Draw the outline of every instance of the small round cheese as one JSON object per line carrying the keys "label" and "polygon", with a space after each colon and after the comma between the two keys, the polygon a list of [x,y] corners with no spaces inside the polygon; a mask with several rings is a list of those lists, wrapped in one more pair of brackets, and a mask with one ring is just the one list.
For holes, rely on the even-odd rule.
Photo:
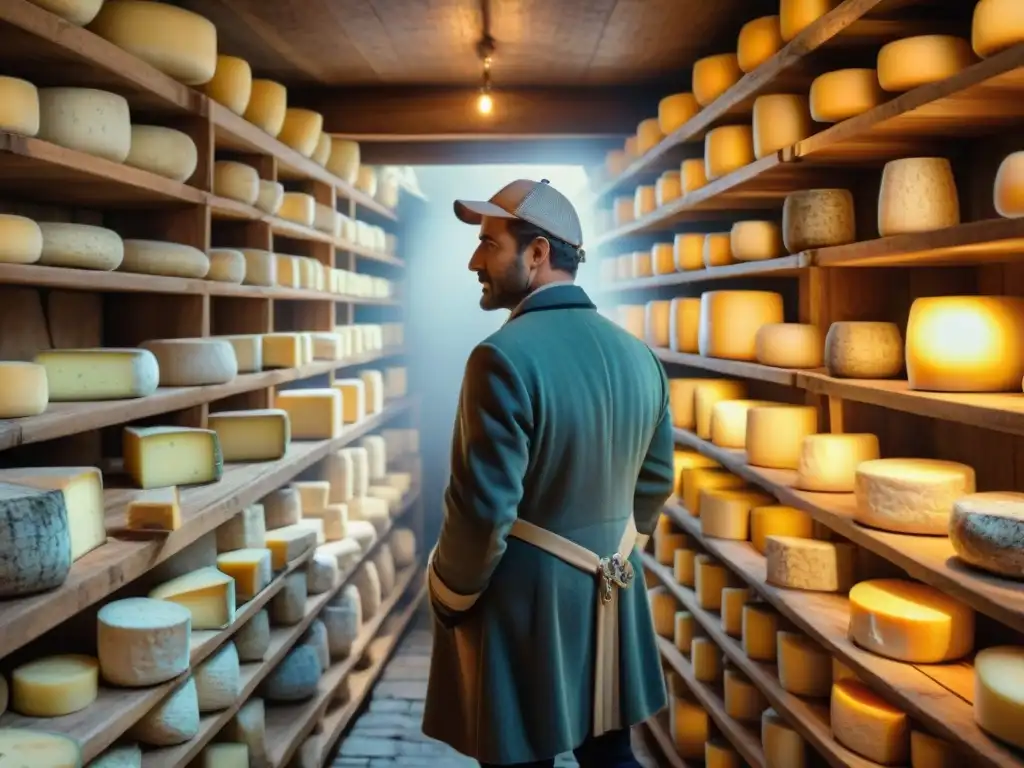
{"label": "small round cheese", "polygon": [[772,497],[758,491],[731,489],[708,489],[701,492],[700,508],[701,534],[707,537],[741,541],[747,541],[749,533],[750,509],[772,503]]}
{"label": "small round cheese", "polygon": [[697,102],[704,107],[709,105],[741,79],[743,73],[739,66],[737,54],[732,53],[724,53],[699,59],[694,64],[692,70],[692,91]]}
{"label": "small round cheese", "polygon": [[76,712],[86,708],[96,700],[98,694],[99,666],[97,659],[86,655],[68,654],[38,658],[15,667],[10,674],[10,703],[13,710],[22,716],[43,718],[58,717]]}
{"label": "small round cheese", "polygon": [[824,592],[845,592],[855,583],[856,549],[852,544],[840,542],[836,543],[811,539],[785,536],[769,536],[766,541],[765,551],[766,561],[766,582],[782,588]]}
{"label": "small round cheese", "polygon": [[682,187],[684,195],[692,192],[705,186],[708,182],[706,171],[705,162],[703,158],[684,159],[680,166],[680,175]]}
{"label": "small round cheese", "polygon": [[253,80],[251,67],[246,60],[234,56],[218,55],[214,77],[203,87],[207,96],[223,105],[236,114],[243,115],[247,109],[251,97]]}
{"label": "small round cheese", "polygon": [[244,255],[240,250],[217,248],[209,251],[210,269],[206,276],[208,280],[238,284],[243,283],[245,276],[246,260]]}
{"label": "small round cheese", "polygon": [[811,135],[813,130],[808,101],[807,97],[801,95],[781,94],[762,95],[755,99],[753,107],[753,146],[754,156],[759,159],[794,145]]}
{"label": "small round cheese", "polygon": [[215,164],[213,190],[214,194],[241,202],[247,205],[253,205],[259,197],[260,187],[259,183],[260,179],[257,170],[249,165],[233,161],[218,160]]}
{"label": "small round cheese", "polygon": [[43,250],[43,235],[39,224],[27,217],[11,214],[0,214],[0,263],[21,264],[33,264],[40,260]]}
{"label": "small round cheese", "polygon": [[190,661],[191,613],[187,608],[169,601],[146,598],[129,598],[109,603],[101,608],[97,616],[97,637],[98,659],[104,680],[115,685],[129,687],[146,687],[168,681],[187,670]]}
{"label": "small round cheese", "polygon": [[705,267],[716,267],[729,265],[735,263],[731,250],[731,238],[730,233],[709,233],[705,235],[703,249],[703,262]]}
{"label": "small round cheese", "polygon": [[722,400],[713,406],[711,419],[710,436],[711,441],[716,445],[723,448],[738,449],[744,449],[747,435],[747,420],[750,410],[756,407],[774,405],[770,401],[758,400]]}
{"label": "small round cheese", "polygon": [[57,145],[97,156],[122,164],[129,155],[131,143],[131,125],[128,101],[121,95],[95,89],[66,87],[62,88],[44,88],[39,90],[40,118],[39,138]]}
{"label": "small round cheese", "polygon": [[327,169],[346,183],[352,185],[357,180],[360,163],[360,151],[359,144],[355,141],[338,139],[332,137],[331,154],[327,164]]}
{"label": "small round cheese", "polygon": [[861,463],[856,469],[855,482],[856,509],[853,517],[858,523],[893,532],[926,535],[947,535],[953,504],[958,498],[975,492],[975,471],[967,465],[950,461],[927,459],[880,459]]}
{"label": "small round cheese", "polygon": [[[759,722],[763,711],[767,708],[768,704],[763,694],[752,682],[735,669],[729,667],[724,674],[723,697],[726,714],[733,719],[745,722]],[[748,610],[752,607],[748,605],[744,610]]]}
{"label": "small round cheese", "polygon": [[820,75],[812,82],[809,95],[811,117],[817,123],[838,123],[868,111],[882,104],[886,99],[885,93],[880,87],[876,70],[864,68],[838,70]]}
{"label": "small round cheese", "polygon": [[804,511],[781,505],[769,505],[751,509],[751,527],[750,536],[751,546],[762,555],[766,553],[768,537],[784,536],[808,539],[813,538],[815,525],[812,518]]}
{"label": "small round cheese", "polygon": [[22,418],[40,415],[46,411],[48,403],[48,384],[45,366],[29,362],[13,361],[0,361],[0,418],[7,419]]}
{"label": "small round cheese", "polygon": [[781,37],[784,41],[789,42],[805,29],[831,10],[835,4],[833,0],[779,0]]}
{"label": "small round cheese", "polygon": [[978,56],[986,58],[1024,41],[1024,6],[1016,0],[980,0],[975,4],[972,26],[972,48]]}
{"label": "small round cheese", "polygon": [[1011,578],[1024,579],[1024,494],[1012,492],[985,492],[965,496],[955,500],[949,523],[949,538],[958,557],[970,565],[986,571]]}
{"label": "small round cheese", "polygon": [[[0,752],[13,768],[38,768],[42,765],[52,768],[79,768],[82,764],[82,749],[74,739],[62,735],[44,732],[39,730],[5,727],[0,730]],[[39,4],[42,0],[33,0]]]}
{"label": "small round cheese", "polygon": [[780,17],[775,15],[758,18],[744,24],[739,33],[737,45],[737,60],[739,68],[746,73],[750,73],[777,53],[785,45],[781,34]]}
{"label": "small round cheese", "polygon": [[631,259],[632,265],[630,271],[630,277],[635,278],[645,278],[653,275],[653,261],[651,252],[647,251],[636,251],[631,254]]}
{"label": "small round cheese", "polygon": [[670,336],[670,316],[671,302],[667,300],[655,300],[647,303],[645,307],[645,339],[650,346],[655,347],[668,348]]}
{"label": "small round cheese", "polygon": [[700,233],[681,233],[674,236],[674,254],[676,266],[679,271],[690,271],[704,268],[703,255],[704,235]]}
{"label": "small round cheese", "polygon": [[206,276],[209,270],[209,257],[200,250],[191,246],[178,243],[144,240],[123,240],[124,255],[118,270],[135,273],[200,279]]}
{"label": "small round cheese", "polygon": [[755,339],[755,352],[757,361],[764,365],[795,369],[808,369],[821,367],[823,359],[823,341],[820,330],[815,325],[796,323],[779,323],[765,325],[758,329]]}
{"label": "small round cheese", "polygon": [[780,630],[777,634],[777,660],[779,681],[782,688],[788,692],[800,696],[821,698],[830,696],[832,683],[832,656],[815,641],[798,633]]}
{"label": "small round cheese", "polygon": [[671,300],[669,324],[670,328],[669,346],[672,351],[691,354],[697,354],[699,350],[700,299],[691,297],[685,298],[678,297]]}
{"label": "small round cheese", "polygon": [[876,379],[896,377],[902,370],[904,347],[899,329],[894,323],[859,321],[844,321],[831,324],[825,340],[825,364],[830,376],[844,378]]}
{"label": "small round cheese", "polygon": [[846,189],[817,189],[791,193],[785,199],[783,209],[783,239],[788,252],[793,254],[812,249],[848,244],[856,241],[856,224],[853,195]]}
{"label": "small round cheese", "polygon": [[198,151],[195,143],[190,136],[180,131],[161,126],[141,125],[131,125],[131,148],[124,164],[181,182],[185,181],[192,176],[198,166]]}
{"label": "small round cheese", "polygon": [[982,730],[1013,746],[1024,749],[1024,732],[1021,728],[1021,713],[1024,707],[1024,650],[1021,646],[997,646],[980,651],[974,659],[975,685],[974,694],[974,720]]}
{"label": "small round cheese", "polygon": [[777,223],[766,221],[740,221],[734,223],[730,233],[732,257],[738,262],[759,261],[780,257],[785,253],[780,227]]}
{"label": "small round cheese", "polygon": [[659,102],[658,113],[658,122],[661,133],[667,136],[672,134],[695,116],[702,109],[692,92],[674,94],[664,98]]}
{"label": "small round cheese", "polygon": [[635,218],[634,207],[634,197],[616,197],[613,203],[613,223],[615,227],[620,227],[632,222]]}
{"label": "small round cheese", "polygon": [[0,76],[0,130],[28,136],[36,136],[40,128],[40,113],[39,92],[35,85],[19,78]]}
{"label": "small round cheese", "polygon": [[885,91],[899,93],[911,90],[920,86],[948,79],[977,61],[967,39],[945,35],[921,35],[894,41],[883,46],[878,53],[877,66],[879,84]]}
{"label": "small round cheese", "polygon": [[994,186],[994,206],[998,214],[1005,218],[1016,218],[1024,216],[1024,151],[1013,153],[1004,158],[998,170]]}
{"label": "small round cheese", "polygon": [[782,295],[767,291],[738,291],[722,290],[705,292],[701,296],[701,307],[699,333],[699,351],[702,356],[738,360],[752,361],[756,359],[756,334],[763,325],[784,322]]}
{"label": "small round cheese", "polygon": [[856,469],[861,463],[878,459],[880,455],[878,439],[874,434],[816,434],[806,436],[802,442],[795,486],[802,490],[817,492],[850,493],[854,491]]}
{"label": "small round cheese", "polygon": [[865,758],[886,765],[905,765],[909,756],[910,723],[906,713],[892,706],[865,685],[855,680],[841,680],[833,684],[831,698],[830,717],[833,737],[838,743]]}
{"label": "small round cheese", "polygon": [[797,469],[804,438],[817,432],[818,422],[817,408],[809,406],[777,404],[754,407],[747,412],[745,445],[747,462],[753,466],[778,469]]}
{"label": "small round cheese", "polygon": [[659,144],[664,137],[664,135],[659,126],[659,122],[658,118],[648,118],[639,123],[637,129],[637,153],[642,156]]}
{"label": "small round cheese", "polygon": [[878,203],[878,230],[882,237],[931,231],[956,226],[961,222],[957,189],[950,161],[944,158],[906,158],[888,162],[884,167]]}
{"label": "small round cheese", "polygon": [[705,175],[708,180],[718,179],[755,161],[753,130],[752,126],[744,125],[726,125],[710,130],[705,137]]}
{"label": "small round cheese", "polygon": [[766,768],[808,768],[808,748],[800,734],[788,725],[785,720],[772,709],[767,709],[762,713],[761,728],[761,737],[764,753]]}
{"label": "small round cheese", "polygon": [[277,137],[279,141],[294,149],[305,157],[311,157],[316,150],[323,127],[323,116],[319,113],[312,110],[288,107],[282,127]]}
{"label": "small round cheese", "polygon": [[[711,424],[714,406],[720,401],[742,399],[746,397],[746,384],[742,381],[705,379],[698,383],[694,392],[694,407],[696,415],[696,434],[702,439],[709,439],[711,435]],[[743,428],[745,433],[745,422]]]}
{"label": "small round cheese", "polygon": [[656,192],[654,185],[641,185],[636,188],[634,199],[634,218],[639,219],[654,212],[658,206]]}

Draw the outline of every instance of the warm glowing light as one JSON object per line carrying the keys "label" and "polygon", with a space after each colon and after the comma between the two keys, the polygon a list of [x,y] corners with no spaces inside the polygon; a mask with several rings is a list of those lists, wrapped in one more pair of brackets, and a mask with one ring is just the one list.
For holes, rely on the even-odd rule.
{"label": "warm glowing light", "polygon": [[484,92],[479,95],[477,102],[477,108],[480,113],[484,115],[487,115],[491,113],[493,108],[493,99],[489,93]]}

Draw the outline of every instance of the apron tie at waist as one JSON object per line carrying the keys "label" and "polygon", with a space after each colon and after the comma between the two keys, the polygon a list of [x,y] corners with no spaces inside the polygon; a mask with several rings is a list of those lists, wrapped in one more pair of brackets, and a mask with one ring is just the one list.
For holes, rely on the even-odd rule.
{"label": "apron tie at waist", "polygon": [[602,557],[571,540],[532,523],[519,519],[513,524],[509,535],[533,545],[586,573],[594,574],[597,584],[593,736],[623,728],[620,708],[619,643],[619,622],[618,599],[620,590],[629,588],[636,576],[629,557],[639,537],[632,516],[620,541],[618,551],[607,557]]}

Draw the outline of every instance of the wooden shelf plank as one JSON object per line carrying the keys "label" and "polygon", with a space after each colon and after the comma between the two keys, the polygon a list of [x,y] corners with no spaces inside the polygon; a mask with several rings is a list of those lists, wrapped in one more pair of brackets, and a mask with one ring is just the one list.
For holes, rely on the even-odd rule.
{"label": "wooden shelf plank", "polygon": [[187,743],[167,748],[150,750],[144,753],[143,768],[179,768],[188,764],[230,721],[241,707],[255,692],[260,683],[279,663],[305,632],[327,603],[348,584],[360,565],[374,555],[380,543],[386,539],[396,523],[407,515],[419,493],[418,489],[407,494],[401,511],[396,514],[391,525],[360,558],[357,564],[344,574],[338,583],[325,593],[308,597],[303,616],[299,623],[291,626],[272,627],[270,644],[263,661],[242,665],[242,690],[234,705],[221,712],[207,714],[202,717],[198,734]]}
{"label": "wooden shelf plank", "polygon": [[716,724],[729,743],[736,749],[751,768],[765,768],[764,756],[760,740],[751,729],[751,725],[735,720],[726,713],[723,701],[719,693],[708,685],[696,679],[690,661],[678,651],[672,642],[659,635],[656,639],[660,653],[676,673],[682,677],[687,687]]}
{"label": "wooden shelf plank", "polygon": [[676,750],[668,721],[668,716],[664,711],[649,719],[644,723],[665,759],[669,768],[688,768],[688,764],[679,756]]}
{"label": "wooden shelf plank", "polygon": [[845,595],[778,588],[766,582],[766,560],[749,543],[700,537],[698,520],[680,508],[665,507],[668,514],[688,533],[702,540],[707,550],[728,566],[795,625],[808,634],[856,672],[861,678],[894,704],[925,724],[935,733],[961,746],[970,758],[969,765],[990,768],[1022,768],[1024,761],[1018,754],[992,740],[975,724],[970,703],[951,692],[913,665],[884,658],[859,648],[848,637],[849,613],[848,600]]}
{"label": "wooden shelf plank", "polygon": [[[82,609],[101,600],[228,520],[242,508],[257,501],[327,455],[375,431],[395,417],[408,411],[414,402],[408,398],[388,404],[383,412],[346,429],[342,436],[333,440],[293,443],[286,456],[280,461],[226,465],[223,478],[217,483],[182,490],[183,526],[159,541],[128,541],[113,539],[75,562],[66,581],[57,589],[34,596],[0,602],[0,625],[6,628],[0,635],[0,658],[32,641]],[[124,506],[134,492],[117,488],[106,492],[107,528],[124,525]]]}
{"label": "wooden shelf plank", "polygon": [[735,377],[759,380],[787,386],[796,386],[796,371],[763,365],[756,363],[708,357],[696,354],[674,352],[663,348],[653,347],[652,349],[656,356],[665,363],[686,366],[719,373]]}
{"label": "wooden shelf plank", "polygon": [[706,268],[650,277],[611,282],[603,286],[600,292],[605,294],[644,289],[652,289],[710,281],[755,277],[778,278],[798,276],[802,270],[811,265],[811,260],[807,254],[797,254],[764,261],[746,262],[723,266]]}
{"label": "wooden shelf plank", "polygon": [[816,520],[859,546],[871,551],[903,569],[912,577],[936,587],[987,615],[1020,631],[1024,631],[1024,593],[1019,583],[970,569],[957,559],[948,538],[891,533],[864,527],[854,522],[855,502],[853,494],[830,494],[799,491],[794,488],[796,476],[795,471],[762,469],[748,466],[743,451],[723,449],[678,428],[675,432],[676,443],[688,446],[717,461],[728,470],[769,491],[783,504],[804,510]]}
{"label": "wooden shelf plank", "polygon": [[[396,614],[395,609],[405,594],[412,589],[421,569],[416,565],[407,567],[399,576],[392,594],[385,600],[376,614],[362,626],[349,654],[345,659],[335,663],[321,677],[318,693],[311,699],[298,704],[270,706],[266,708],[266,730],[269,755],[269,768],[284,768],[294,753],[324,715],[339,685],[356,667],[376,639],[385,640],[387,651],[374,661],[381,671],[384,663],[394,648],[417,607],[419,597],[415,598]],[[391,625],[385,635],[377,636],[387,621]]]}
{"label": "wooden shelf plank", "polygon": [[[81,746],[84,760],[89,761],[96,757],[188,677],[188,672],[169,682],[146,688],[130,689],[101,686],[97,700],[87,708],[63,717],[51,718],[33,718],[7,712],[0,718],[0,728],[19,728],[58,732],[75,739]],[[283,588],[286,576],[311,558],[311,550],[281,570],[268,587],[238,610],[234,621],[224,629],[193,633],[190,664],[193,669],[231,638],[233,634]]]}
{"label": "wooden shelf plank", "polygon": [[227,384],[193,387],[161,388],[148,397],[126,400],[74,403],[51,403],[45,413],[39,416],[0,421],[0,450],[27,444],[45,441],[187,408],[227,397],[372,363],[405,353],[403,348],[391,348],[338,361],[319,361],[296,368],[270,370],[258,373],[240,375]]}
{"label": "wooden shelf plank", "polygon": [[[659,564],[648,553],[641,553],[645,568],[656,576],[694,617],[712,640],[725,654],[764,694],[773,708],[795,728],[833,768],[878,768],[878,764],[861,757],[842,746],[832,738],[827,698],[819,700],[801,698],[784,690],[779,682],[775,666],[748,659],[739,641],[724,632],[719,616],[704,610],[698,605],[694,591],[676,582],[670,569]],[[704,539],[692,531],[699,526],[688,525],[686,531],[703,545]]]}

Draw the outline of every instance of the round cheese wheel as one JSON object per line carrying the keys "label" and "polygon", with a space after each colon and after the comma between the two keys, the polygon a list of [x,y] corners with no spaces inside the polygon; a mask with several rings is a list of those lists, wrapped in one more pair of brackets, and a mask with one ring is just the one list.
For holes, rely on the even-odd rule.
{"label": "round cheese wheel", "polygon": [[753,148],[755,157],[759,159],[778,152],[783,149],[795,145],[812,134],[813,130],[808,101],[805,96],[788,94],[770,94],[757,97],[753,106]]}
{"label": "round cheese wheel", "polygon": [[147,687],[170,680],[189,669],[190,657],[191,613],[188,609],[174,602],[145,598],[128,598],[108,603],[101,608],[97,616],[97,637],[98,659],[104,680],[115,685],[129,687]]}
{"label": "round cheese wheel", "polygon": [[756,358],[759,363],[770,366],[795,369],[809,369],[821,367],[823,359],[823,339],[819,328],[815,325],[796,323],[780,323],[761,326],[758,330],[755,338]]}
{"label": "round cheese wheel", "polygon": [[693,93],[688,92],[670,95],[659,101],[658,122],[661,133],[667,136],[673,133],[694,117],[700,111],[701,107]]}
{"label": "round cheese wheel", "polygon": [[838,70],[820,75],[812,82],[809,97],[811,115],[813,120],[820,123],[837,123],[868,111],[884,102],[886,97],[879,84],[877,72],[873,69],[858,68]]}
{"label": "round cheese wheel", "polygon": [[692,91],[698,104],[706,107],[741,79],[743,73],[739,66],[737,54],[733,53],[724,53],[700,59],[694,63],[692,71]]}
{"label": "round cheese wheel", "polygon": [[608,152],[605,159],[605,171],[607,176],[612,179],[618,177],[627,167],[629,162],[623,150],[616,149]]}
{"label": "round cheese wheel", "polygon": [[737,261],[742,262],[766,260],[779,257],[785,254],[785,249],[779,225],[773,222],[765,221],[742,221],[734,223],[730,233],[732,257]]}
{"label": "round cheese wheel", "polygon": [[204,87],[207,96],[222,104],[233,112],[240,115],[244,114],[251,98],[253,80],[251,67],[246,60],[234,56],[218,55],[216,69],[213,77]]}
{"label": "round cheese wheel", "polygon": [[930,231],[955,226],[961,222],[957,189],[951,164],[946,158],[931,157],[927,158],[908,158],[891,161],[886,164],[883,172],[878,205],[878,229],[882,237]]}
{"label": "round cheese wheel", "polygon": [[987,492],[965,496],[955,501],[949,524],[949,538],[959,558],[970,565],[985,571],[1012,578],[1024,579],[1024,494],[1012,492]]}
{"label": "round cheese wheel", "polygon": [[205,253],[191,246],[176,243],[142,240],[124,240],[124,257],[119,267],[121,271],[177,277],[204,278],[209,270],[209,258]]}
{"label": "round cheese wheel", "polygon": [[357,178],[360,165],[360,153],[359,144],[355,141],[332,138],[331,151],[327,166],[328,170],[348,184],[354,184]]}
{"label": "round cheese wheel", "polygon": [[704,234],[698,233],[675,234],[674,241],[674,251],[677,270],[682,271],[698,270],[704,268],[703,260]]}
{"label": "round cheese wheel", "polygon": [[709,233],[705,235],[703,247],[703,261],[705,268],[724,266],[736,263],[731,250],[731,233]]}
{"label": "round cheese wheel", "polygon": [[29,362],[13,361],[0,361],[0,418],[9,419],[36,416],[45,412],[48,404],[48,386],[45,366]]}
{"label": "round cheese wheel", "polygon": [[699,334],[699,347],[701,356],[750,361],[756,360],[756,335],[761,326],[784,321],[782,296],[776,292],[723,290],[702,293]]}
{"label": "round cheese wheel", "polygon": [[252,81],[250,98],[243,117],[273,137],[277,137],[281,131],[284,123],[287,107],[287,89],[282,85],[274,81],[263,79],[256,79]]}
{"label": "round cheese wheel", "polygon": [[981,650],[974,659],[975,682],[974,701],[974,718],[980,728],[999,739],[1018,748],[1024,749],[1024,733],[1020,727],[1020,712],[1024,704],[1024,697],[1020,694],[1024,686],[1024,649],[1019,646],[999,646]]}
{"label": "round cheese wheel", "polygon": [[131,147],[124,164],[178,181],[183,182],[192,176],[198,164],[198,151],[195,143],[190,136],[180,131],[162,126],[140,125],[131,125]]}
{"label": "round cheese wheel", "polygon": [[0,130],[30,136],[36,136],[40,128],[40,114],[39,93],[35,85],[27,81],[12,77],[0,76]]}
{"label": "round cheese wheel", "polygon": [[1016,218],[1024,216],[1024,151],[1010,154],[1001,163],[997,173],[994,188],[994,207],[999,215],[1006,218]]}
{"label": "round cheese wheel", "polygon": [[856,238],[856,221],[854,213],[854,200],[851,193],[844,189],[819,189],[794,192],[785,198],[783,209],[783,241],[789,253],[794,254],[810,249],[842,245],[854,242]]}
{"label": "round cheese wheel", "polygon": [[0,263],[23,264],[33,264],[41,259],[43,248],[43,235],[39,224],[30,218],[11,214],[0,214]]}
{"label": "round cheese wheel", "polygon": [[826,335],[824,359],[829,375],[834,377],[872,379],[896,377],[903,370],[904,350],[903,340],[898,327],[894,323],[862,321],[845,321],[832,323]]}
{"label": "round cheese wheel", "polygon": [[740,69],[746,73],[750,73],[777,53],[785,45],[781,34],[780,17],[775,15],[758,18],[746,23],[741,29],[738,39],[737,48],[737,58]]}
{"label": "round cheese wheel", "polygon": [[1024,6],[1016,0],[979,0],[975,6],[972,25],[972,48],[977,55],[986,58],[1024,41]]}
{"label": "round cheese wheel", "polygon": [[878,80],[882,89],[889,92],[900,93],[928,84],[948,79],[972,64],[977,60],[967,39],[945,35],[923,35],[893,41],[880,48],[877,61]]}
{"label": "round cheese wheel", "polygon": [[131,122],[128,102],[123,96],[100,90],[85,88],[44,88],[39,90],[40,121],[39,138],[67,148],[98,156],[119,163],[123,163],[130,153],[131,139]]}

